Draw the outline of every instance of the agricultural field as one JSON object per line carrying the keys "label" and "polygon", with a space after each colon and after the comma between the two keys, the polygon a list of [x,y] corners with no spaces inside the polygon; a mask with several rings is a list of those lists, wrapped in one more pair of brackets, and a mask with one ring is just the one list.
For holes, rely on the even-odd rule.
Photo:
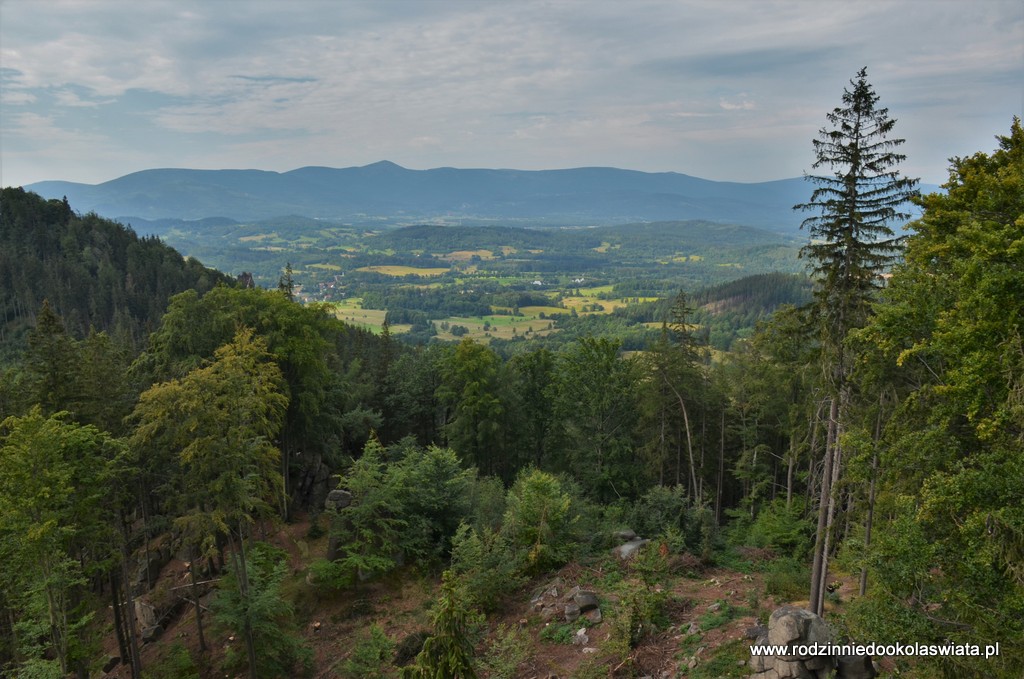
{"label": "agricultural field", "polygon": [[[355,225],[297,218],[286,218],[251,224],[235,224],[190,231],[180,222],[162,234],[166,241],[202,261],[232,273],[251,272],[258,285],[276,288],[286,266],[290,264],[296,293],[303,301],[333,303],[341,320],[379,332],[387,319],[391,332],[413,342],[470,338],[493,343],[552,338],[562,334],[596,333],[621,337],[628,344],[640,345],[659,328],[667,308],[663,302],[683,291],[690,295],[744,278],[774,272],[793,273],[803,269],[797,257],[800,242],[790,237],[747,227],[703,222],[671,222],[588,228],[412,225],[398,228],[381,224]],[[732,313],[738,297],[702,301],[707,330],[723,348],[759,320],[764,309],[746,312],[716,331],[710,328],[715,319]]]}

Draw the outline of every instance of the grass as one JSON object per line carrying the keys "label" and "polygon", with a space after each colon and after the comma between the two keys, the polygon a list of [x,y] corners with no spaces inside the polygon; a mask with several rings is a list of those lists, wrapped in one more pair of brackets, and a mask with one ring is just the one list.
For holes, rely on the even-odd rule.
{"label": "grass", "polygon": [[454,251],[443,255],[444,258],[453,261],[470,261],[474,256],[478,257],[482,260],[492,260],[496,258],[494,254],[491,250],[481,249],[476,250],[468,250]]}
{"label": "grass", "polygon": [[439,276],[447,273],[452,269],[438,267],[422,268],[400,265],[373,265],[358,268],[356,271],[369,272],[398,277],[410,275],[424,276],[428,277]]}
{"label": "grass", "polygon": [[728,642],[715,650],[706,661],[700,663],[688,673],[688,678],[693,679],[735,679],[748,676],[750,668],[746,662],[750,660],[750,655],[747,640],[737,639]]}

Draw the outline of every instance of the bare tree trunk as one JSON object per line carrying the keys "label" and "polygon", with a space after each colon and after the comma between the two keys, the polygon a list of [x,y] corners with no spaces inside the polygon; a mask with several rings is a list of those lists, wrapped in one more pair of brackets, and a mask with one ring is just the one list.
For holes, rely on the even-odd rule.
{"label": "bare tree trunk", "polygon": [[[248,602],[249,594],[246,560],[244,548],[244,538],[239,530],[238,550],[232,550],[232,558],[235,563],[239,592],[244,602]],[[249,679],[258,679],[255,646],[251,622],[247,613],[244,618],[243,635],[246,646],[249,668]],[[229,533],[229,540],[233,540],[233,533]]]}
{"label": "bare tree trunk", "polygon": [[790,436],[790,441],[788,461],[787,478],[786,506],[787,510],[791,509],[792,503],[793,486],[796,461],[795,438],[791,431]]}
{"label": "bare tree trunk", "polygon": [[112,569],[109,574],[111,590],[111,597],[114,627],[117,640],[120,657],[127,660],[129,657],[129,651],[122,608],[123,602],[121,596],[121,590],[118,575],[116,569]]}
{"label": "bare tree trunk", "polygon": [[716,524],[721,524],[721,515],[724,475],[725,420],[726,409],[724,403],[721,411],[720,432],[720,443],[718,471],[716,485],[716,493],[715,510]]}
{"label": "bare tree trunk", "polygon": [[198,589],[195,576],[195,561],[196,557],[195,550],[195,546],[190,546],[190,558],[188,566],[193,602],[195,609],[195,615],[199,645],[199,653],[206,653],[207,647],[205,639],[201,607]]}
{"label": "bare tree trunk", "polygon": [[[864,549],[866,553],[870,546],[876,495],[876,485],[878,461],[878,444],[881,434],[882,408],[884,396],[880,395],[878,413],[876,419],[874,435],[874,445],[872,457],[867,516],[865,530]],[[866,593],[868,571],[867,564],[862,566],[859,587],[859,595],[863,597]]]}
{"label": "bare tree trunk", "polygon": [[[689,462],[690,480],[690,487],[693,494],[692,496],[699,505],[701,501],[700,493],[697,483],[696,469],[692,443],[691,429],[688,416],[688,412],[683,398],[677,389],[672,385],[667,376],[663,372],[662,376],[666,384],[671,390],[677,398],[683,415],[684,421]],[[678,482],[678,471],[677,473],[677,484]]]}
{"label": "bare tree trunk", "polygon": [[130,583],[128,568],[129,555],[127,549],[127,542],[128,538],[126,525],[122,516],[123,541],[121,546],[122,558],[122,583],[124,588],[126,605],[125,610],[127,621],[129,649],[129,663],[132,679],[140,679],[142,675],[142,666],[138,643],[138,626],[135,614],[134,597]]}
{"label": "bare tree trunk", "polygon": [[814,549],[811,579],[809,609],[820,616],[823,611],[823,583],[827,576],[826,534],[831,498],[831,484],[833,460],[833,450],[836,444],[836,427],[838,416],[838,400],[831,399],[830,411],[820,490],[818,513],[818,521]]}

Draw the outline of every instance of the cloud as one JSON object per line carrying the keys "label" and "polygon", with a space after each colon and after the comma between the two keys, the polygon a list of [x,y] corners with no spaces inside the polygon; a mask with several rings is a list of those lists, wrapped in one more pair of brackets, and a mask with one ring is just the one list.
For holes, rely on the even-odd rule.
{"label": "cloud", "polygon": [[719,107],[724,110],[729,111],[746,111],[753,110],[757,108],[755,104],[749,100],[743,99],[737,102],[731,102],[724,99],[719,100]]}
{"label": "cloud", "polygon": [[1019,82],[1024,78],[1024,10],[1018,1],[930,2],[926,12],[913,0],[809,3],[798,0],[657,0],[573,2],[323,1],[234,3],[187,0],[48,2],[5,0],[0,6],[0,75],[5,177],[24,167],[44,167],[20,149],[39,142],[24,125],[9,124],[12,110],[32,113],[62,138],[109,144],[110,165],[73,159],[51,165],[42,178],[110,178],[142,167],[117,167],[114,158],[132,158],[162,166],[250,166],[284,170],[308,164],[366,164],[386,157],[411,166],[520,166],[619,165],[744,180],[795,176],[811,162],[809,142],[857,69],[866,64],[883,104],[890,107],[922,167],[942,178],[949,151],[1001,132],[1021,106]]}

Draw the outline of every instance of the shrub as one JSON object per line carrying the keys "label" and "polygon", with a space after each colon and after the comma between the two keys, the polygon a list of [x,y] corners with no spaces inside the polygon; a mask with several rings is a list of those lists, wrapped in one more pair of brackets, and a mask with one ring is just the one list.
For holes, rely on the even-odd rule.
{"label": "shrub", "polygon": [[486,527],[479,531],[462,523],[453,539],[451,569],[460,576],[466,585],[473,604],[486,611],[494,610],[503,596],[521,586],[526,580],[522,573],[523,561],[511,547],[505,536]]}
{"label": "shrub", "polygon": [[383,631],[377,624],[370,626],[369,633],[356,644],[349,659],[344,662],[341,668],[341,676],[347,679],[383,679],[391,674],[384,669],[389,665],[395,650],[395,644]]}
{"label": "shrub", "polygon": [[793,502],[792,506],[787,508],[784,500],[778,499],[762,509],[748,530],[746,545],[757,547],[770,547],[795,559],[802,560],[808,556],[812,543],[811,537],[815,530],[809,518],[803,516],[803,500]]}
{"label": "shrub", "polygon": [[[245,563],[249,594],[241,596],[233,558],[227,574],[220,581],[218,595],[211,605],[215,627],[229,631],[242,638],[247,624],[251,631],[256,653],[258,675],[269,677],[293,677],[311,670],[312,655],[295,631],[294,612],[292,607],[281,595],[280,587],[287,571],[286,553],[282,550],[263,543],[256,543],[247,551]],[[249,664],[243,644],[235,644],[227,652],[224,663],[226,670],[238,672]]]}
{"label": "shrub", "polygon": [[770,563],[764,578],[766,594],[787,600],[793,600],[805,598],[808,594],[810,579],[809,569],[803,563],[791,558],[780,558]]}
{"label": "shrub", "polygon": [[488,647],[479,665],[490,679],[513,679],[518,676],[518,668],[531,658],[531,650],[528,635],[523,631],[517,628],[500,624],[494,634],[494,640]]}
{"label": "shrub", "polygon": [[561,566],[569,559],[575,546],[573,527],[579,517],[571,511],[572,502],[570,495],[564,491],[559,480],[550,474],[534,469],[528,469],[521,472],[508,494],[503,530],[513,547],[524,550],[527,567],[535,572],[540,572]]}

